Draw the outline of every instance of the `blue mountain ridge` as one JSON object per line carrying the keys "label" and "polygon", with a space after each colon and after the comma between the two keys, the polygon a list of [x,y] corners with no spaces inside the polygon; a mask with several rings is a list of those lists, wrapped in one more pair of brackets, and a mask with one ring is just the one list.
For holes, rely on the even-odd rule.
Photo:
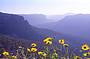
{"label": "blue mountain ridge", "polygon": [[[16,15],[14,14],[0,13],[0,33],[3,35],[10,35],[12,37],[21,38],[29,40],[37,41],[41,41],[47,37],[50,36],[48,37],[53,37],[55,40],[55,42],[59,42],[58,41],[58,40],[63,38],[64,40],[65,38],[66,43],[68,43],[74,46],[80,46],[77,44],[81,44],[80,45],[85,42],[90,42],[84,39],[72,36],[63,34],[61,33],[56,32],[51,30],[39,28],[35,27],[31,25],[25,20],[24,19],[22,16]],[[59,43],[55,43],[57,44]]]}

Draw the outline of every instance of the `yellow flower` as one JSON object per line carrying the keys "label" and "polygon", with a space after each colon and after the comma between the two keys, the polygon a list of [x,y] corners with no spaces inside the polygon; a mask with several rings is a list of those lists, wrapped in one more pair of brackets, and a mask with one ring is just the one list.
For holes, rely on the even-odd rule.
{"label": "yellow flower", "polygon": [[44,52],[38,52],[38,54],[44,56],[42,57],[46,57],[48,55]]}
{"label": "yellow flower", "polygon": [[31,52],[37,52],[37,48],[31,48]]}
{"label": "yellow flower", "polygon": [[47,45],[51,45],[52,43],[52,38],[49,37],[44,40],[42,41]]}
{"label": "yellow flower", "polygon": [[82,50],[89,50],[89,48],[88,44],[83,44],[82,46]]}
{"label": "yellow flower", "polygon": [[74,56],[74,59],[83,59],[79,56]]}
{"label": "yellow flower", "polygon": [[27,48],[27,51],[30,52],[30,48]]}
{"label": "yellow flower", "polygon": [[52,41],[48,41],[44,44],[49,45],[53,44],[52,43]]}
{"label": "yellow flower", "polygon": [[86,57],[90,54],[87,53],[84,53],[83,56]]}
{"label": "yellow flower", "polygon": [[4,57],[5,56],[8,56],[9,54],[9,52],[5,52],[7,51],[3,52]]}
{"label": "yellow flower", "polygon": [[49,40],[43,40],[44,44],[45,43]]}
{"label": "yellow flower", "polygon": [[90,52],[86,52],[88,53],[84,53],[83,56],[85,57],[90,56]]}
{"label": "yellow flower", "polygon": [[54,39],[50,37],[49,37],[47,38],[46,39],[46,40],[51,41]]}
{"label": "yellow flower", "polygon": [[63,45],[65,43],[64,39],[60,39],[62,40],[59,40],[59,43]]}
{"label": "yellow flower", "polygon": [[42,41],[45,43],[47,41],[52,41],[54,39],[50,37],[48,37]]}
{"label": "yellow flower", "polygon": [[32,42],[31,47],[36,47],[38,45],[34,43],[33,44]]}
{"label": "yellow flower", "polygon": [[68,47],[69,45],[68,44],[64,44],[63,46]]}

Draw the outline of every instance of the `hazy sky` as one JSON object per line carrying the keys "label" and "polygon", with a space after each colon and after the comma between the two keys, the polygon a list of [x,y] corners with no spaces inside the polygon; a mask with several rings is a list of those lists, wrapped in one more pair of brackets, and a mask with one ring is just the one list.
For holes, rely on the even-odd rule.
{"label": "hazy sky", "polygon": [[90,0],[0,0],[0,11],[3,12],[12,13],[29,14],[35,13],[42,14],[48,14],[46,15],[51,14],[58,14],[73,13],[86,13],[90,14]]}

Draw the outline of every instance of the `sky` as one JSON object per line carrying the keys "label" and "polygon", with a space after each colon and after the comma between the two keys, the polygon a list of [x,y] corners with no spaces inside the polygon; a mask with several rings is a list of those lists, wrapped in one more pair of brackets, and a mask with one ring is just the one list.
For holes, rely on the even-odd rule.
{"label": "sky", "polygon": [[79,14],[77,13],[90,14],[90,0],[0,0],[0,12],[10,13],[17,14],[39,14],[54,15],[61,14],[72,13]]}

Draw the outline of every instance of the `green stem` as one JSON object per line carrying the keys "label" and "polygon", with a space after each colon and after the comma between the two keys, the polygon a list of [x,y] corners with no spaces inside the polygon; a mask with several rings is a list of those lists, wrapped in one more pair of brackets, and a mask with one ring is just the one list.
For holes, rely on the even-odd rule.
{"label": "green stem", "polygon": [[68,51],[68,47],[66,47],[66,59],[69,59]]}

